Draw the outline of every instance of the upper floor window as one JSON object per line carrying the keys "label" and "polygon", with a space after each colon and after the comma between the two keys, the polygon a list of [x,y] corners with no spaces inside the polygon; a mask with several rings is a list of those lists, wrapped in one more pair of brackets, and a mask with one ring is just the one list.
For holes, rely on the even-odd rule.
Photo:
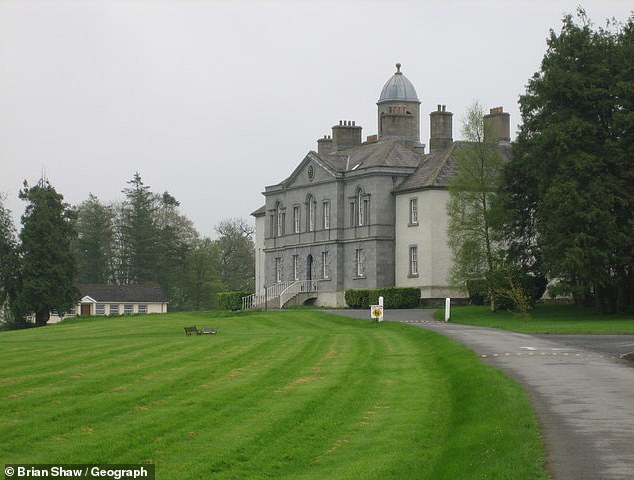
{"label": "upper floor window", "polygon": [[285,211],[281,209],[278,210],[277,219],[277,235],[282,237],[285,233]]}
{"label": "upper floor window", "polygon": [[311,196],[309,196],[308,201],[308,231],[314,231],[315,229],[316,204],[315,199]]}
{"label": "upper floor window", "polygon": [[300,233],[300,224],[301,226],[300,219],[300,207],[298,206],[294,206],[293,209],[293,217],[294,233]]}
{"label": "upper floor window", "polygon": [[365,225],[369,223],[369,210],[370,206],[369,195],[363,193],[363,191],[359,188],[355,199],[356,203],[356,225],[361,226]]}
{"label": "upper floor window", "polygon": [[323,215],[323,229],[327,230],[330,229],[330,202],[328,201],[324,201],[322,205]]}
{"label": "upper floor window", "polygon": [[276,257],[275,260],[275,279],[276,283],[278,283],[282,281],[282,267],[281,263],[282,261],[281,257]]}
{"label": "upper floor window", "polygon": [[412,225],[417,225],[418,223],[418,205],[417,198],[411,198],[409,202],[409,224]]}

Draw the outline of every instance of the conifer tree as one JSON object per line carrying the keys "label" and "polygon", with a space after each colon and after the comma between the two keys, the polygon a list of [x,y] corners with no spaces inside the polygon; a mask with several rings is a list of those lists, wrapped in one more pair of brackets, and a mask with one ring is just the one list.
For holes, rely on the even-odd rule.
{"label": "conifer tree", "polygon": [[23,316],[34,314],[37,326],[46,325],[52,311],[62,314],[68,312],[79,298],[79,294],[75,286],[76,268],[76,260],[72,249],[75,233],[73,224],[74,214],[69,205],[63,202],[63,196],[54,189],[47,180],[41,179],[35,186],[29,187],[26,181],[19,195],[22,200],[28,202],[22,220],[22,229],[20,233],[20,276],[21,282],[17,296],[16,305],[19,313]]}

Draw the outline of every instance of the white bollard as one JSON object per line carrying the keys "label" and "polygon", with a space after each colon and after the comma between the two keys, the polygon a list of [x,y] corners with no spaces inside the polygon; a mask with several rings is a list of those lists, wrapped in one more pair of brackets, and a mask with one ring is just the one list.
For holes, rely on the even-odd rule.
{"label": "white bollard", "polygon": [[448,322],[450,318],[450,299],[448,296],[445,301],[445,322]]}

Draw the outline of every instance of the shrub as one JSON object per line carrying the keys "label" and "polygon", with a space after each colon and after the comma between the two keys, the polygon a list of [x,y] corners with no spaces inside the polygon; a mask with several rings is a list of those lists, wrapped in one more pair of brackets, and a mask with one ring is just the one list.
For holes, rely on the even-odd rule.
{"label": "shrub", "polygon": [[353,289],[345,291],[345,297],[347,305],[351,308],[366,308],[374,304],[378,304],[379,297],[383,295],[384,301],[384,307],[387,309],[393,309],[412,308],[417,307],[420,303],[420,289],[412,287],[388,287],[377,289]]}
{"label": "shrub", "polygon": [[221,310],[240,310],[242,307],[242,298],[249,295],[249,292],[235,291],[229,292],[222,292],[218,293],[218,304]]}

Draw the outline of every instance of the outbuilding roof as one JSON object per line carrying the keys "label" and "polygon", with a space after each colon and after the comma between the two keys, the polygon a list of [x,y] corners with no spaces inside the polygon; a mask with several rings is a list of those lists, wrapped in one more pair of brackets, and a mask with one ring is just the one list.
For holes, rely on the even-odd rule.
{"label": "outbuilding roof", "polygon": [[88,296],[98,302],[111,303],[109,302],[132,303],[138,303],[142,302],[153,303],[168,303],[169,299],[165,293],[159,285],[149,284],[111,285],[105,284],[79,284],[79,290],[82,297]]}

